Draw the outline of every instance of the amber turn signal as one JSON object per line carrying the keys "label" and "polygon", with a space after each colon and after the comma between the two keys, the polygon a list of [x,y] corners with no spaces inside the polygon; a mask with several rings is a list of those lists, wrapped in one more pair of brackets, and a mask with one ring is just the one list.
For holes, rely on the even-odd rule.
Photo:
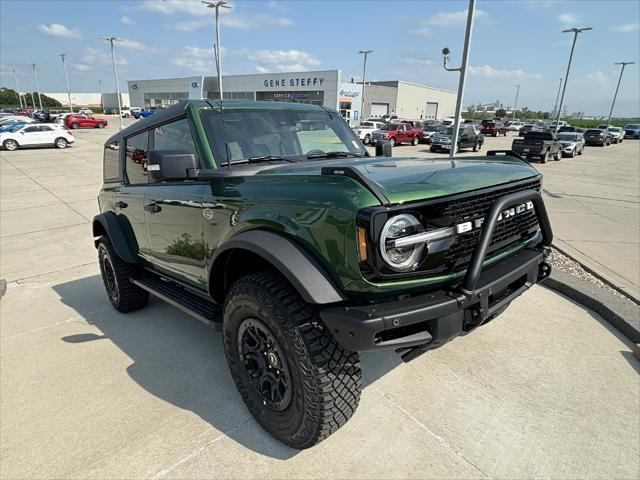
{"label": "amber turn signal", "polygon": [[357,232],[358,252],[360,261],[367,261],[367,252],[366,233],[365,229],[361,227],[357,227]]}

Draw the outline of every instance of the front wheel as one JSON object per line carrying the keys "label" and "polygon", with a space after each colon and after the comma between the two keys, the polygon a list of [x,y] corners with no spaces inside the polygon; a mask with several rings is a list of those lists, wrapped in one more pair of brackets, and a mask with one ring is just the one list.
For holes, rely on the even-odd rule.
{"label": "front wheel", "polygon": [[68,143],[66,139],[62,138],[57,138],[54,143],[55,147],[61,149],[63,149],[67,147]]}
{"label": "front wheel", "polygon": [[366,145],[370,143],[370,136],[368,133],[366,136],[365,134],[364,140],[364,144]]}
{"label": "front wheel", "polygon": [[554,155],[553,154],[553,158],[555,161],[559,161],[561,158],[561,151],[559,150],[558,149]]}
{"label": "front wheel", "polygon": [[10,151],[14,151],[18,149],[19,147],[18,143],[15,140],[9,139],[3,143],[3,147],[7,150]]}
{"label": "front wheel", "polygon": [[79,124],[76,122],[75,122],[71,124],[71,128],[73,129],[77,129],[79,128]]}
{"label": "front wheel", "polygon": [[358,354],[342,348],[319,318],[313,307],[305,303],[285,279],[275,272],[265,271],[243,277],[232,286],[225,301],[223,328],[225,352],[233,380],[246,405],[259,424],[274,437],[293,448],[304,449],[315,445],[336,431],[350,419],[359,404],[362,378]]}
{"label": "front wheel", "polygon": [[413,146],[417,146],[419,143],[419,139],[417,136],[413,138],[412,143]]}
{"label": "front wheel", "polygon": [[102,123],[98,123],[97,126],[97,128],[102,129],[100,128],[104,128],[104,124]]}
{"label": "front wheel", "polygon": [[393,136],[389,141],[391,146],[394,147],[395,147],[397,143],[395,138]]}
{"label": "front wheel", "polygon": [[545,151],[541,157],[540,158],[540,162],[544,164],[545,163],[547,163],[548,157],[548,151]]}
{"label": "front wheel", "polygon": [[472,151],[474,152],[478,152],[480,149],[480,143],[478,142],[476,142],[473,147]]}

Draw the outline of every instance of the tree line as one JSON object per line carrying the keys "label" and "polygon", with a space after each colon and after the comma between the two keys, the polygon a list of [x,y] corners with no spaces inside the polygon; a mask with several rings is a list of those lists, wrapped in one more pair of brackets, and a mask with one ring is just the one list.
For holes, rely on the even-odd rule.
{"label": "tree line", "polygon": [[[0,90],[0,107],[5,108],[11,107],[16,108],[20,106],[20,102],[17,91],[9,88],[3,87]],[[28,92],[22,95],[23,101],[26,99],[28,107],[39,108],[38,92]],[[61,102],[40,93],[43,108],[60,107],[62,106]]]}

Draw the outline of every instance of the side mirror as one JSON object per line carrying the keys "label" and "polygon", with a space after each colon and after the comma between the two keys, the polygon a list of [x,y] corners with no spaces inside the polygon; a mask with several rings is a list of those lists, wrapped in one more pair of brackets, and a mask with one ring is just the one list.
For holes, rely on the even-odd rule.
{"label": "side mirror", "polygon": [[183,180],[187,178],[187,169],[199,169],[199,163],[195,154],[180,150],[150,150],[148,154],[148,163],[147,170],[155,181],[168,180]]}
{"label": "side mirror", "polygon": [[392,157],[392,147],[389,141],[384,140],[376,142],[375,151],[375,157]]}

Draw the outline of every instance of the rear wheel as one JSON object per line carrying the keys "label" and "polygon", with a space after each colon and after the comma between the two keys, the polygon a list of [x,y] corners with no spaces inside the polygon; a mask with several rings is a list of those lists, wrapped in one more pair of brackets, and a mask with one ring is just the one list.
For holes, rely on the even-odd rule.
{"label": "rear wheel", "polygon": [[73,129],[77,129],[79,128],[79,124],[76,122],[75,122],[71,124],[71,128]]}
{"label": "rear wheel", "polygon": [[547,162],[548,158],[548,151],[545,151],[541,157],[540,158],[540,162],[544,164],[545,163]]}
{"label": "rear wheel", "polygon": [[364,143],[365,145],[370,143],[370,135],[368,134],[366,134],[364,138]]}
{"label": "rear wheel", "polygon": [[56,148],[62,149],[66,148],[68,143],[67,140],[61,137],[60,137],[55,140],[54,144]]}
{"label": "rear wheel", "polygon": [[18,143],[15,140],[9,139],[4,142],[3,141],[3,146],[6,150],[10,151],[14,151],[18,149],[19,147]]}
{"label": "rear wheel", "polygon": [[472,151],[474,152],[478,152],[480,149],[480,143],[478,142],[476,142],[473,147]]}
{"label": "rear wheel", "polygon": [[553,154],[553,158],[555,161],[559,161],[561,158],[561,151],[559,150],[558,149],[554,155]]}
{"label": "rear wheel", "polygon": [[109,299],[114,308],[124,313],[139,309],[143,307],[147,304],[149,297],[149,293],[134,285],[130,280],[138,271],[137,266],[124,262],[116,253],[108,237],[104,236],[99,240],[98,249],[99,264],[104,285]]}
{"label": "rear wheel", "polygon": [[315,445],[336,431],[350,419],[359,404],[362,380],[358,354],[342,348],[321,321],[313,307],[305,303],[285,279],[275,272],[264,271],[241,278],[231,287],[225,304],[223,327],[225,352],[233,380],[246,405],[261,426],[277,439],[294,448],[303,449]]}
{"label": "rear wheel", "polygon": [[102,123],[98,123],[97,126],[97,128],[102,129],[100,128],[104,128],[104,124]]}

